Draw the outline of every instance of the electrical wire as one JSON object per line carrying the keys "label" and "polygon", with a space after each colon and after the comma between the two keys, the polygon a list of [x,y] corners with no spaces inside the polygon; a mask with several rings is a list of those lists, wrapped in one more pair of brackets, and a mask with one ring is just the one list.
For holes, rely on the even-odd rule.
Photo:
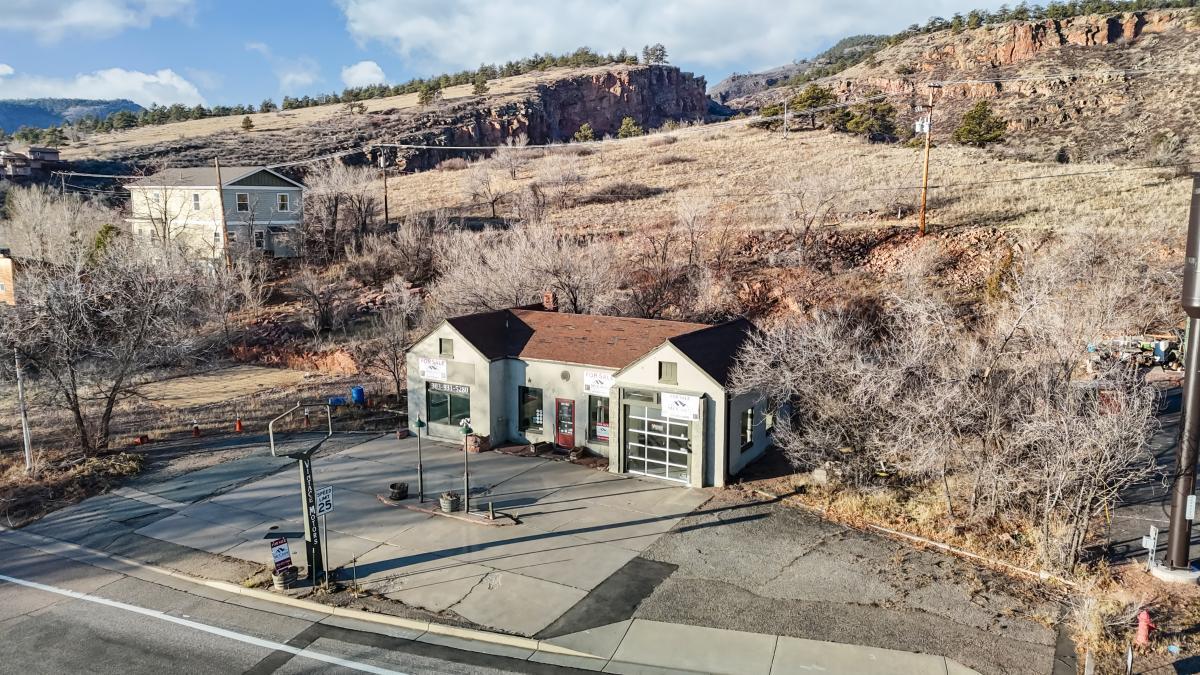
{"label": "electrical wire", "polygon": [[1116,76],[1135,76],[1157,74],[1176,74],[1193,75],[1200,74],[1200,70],[1195,69],[1167,68],[1149,68],[1145,69],[1107,70],[1097,70],[1079,71],[1051,74],[975,79],[947,80],[932,80],[927,83],[942,86],[962,84],[996,84],[1010,82],[1055,80],[1078,77],[1087,77],[1096,78]]}

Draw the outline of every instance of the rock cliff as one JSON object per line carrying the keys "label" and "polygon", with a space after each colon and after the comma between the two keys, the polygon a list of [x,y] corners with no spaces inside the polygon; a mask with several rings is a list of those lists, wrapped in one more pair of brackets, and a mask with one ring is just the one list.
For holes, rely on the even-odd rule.
{"label": "rock cliff", "polygon": [[[872,58],[820,83],[833,87],[845,101],[876,92],[889,94],[906,129],[922,113],[931,81],[943,81],[934,115],[935,138],[949,136],[965,109],[984,98],[1008,121],[1011,150],[1029,158],[1136,159],[1162,138],[1176,139],[1180,147],[1188,145],[1198,116],[1192,102],[1200,95],[1200,33],[1187,10],[1161,10],[1032,22],[1012,22],[955,33],[947,31],[917,36],[881,51]],[[778,89],[730,102],[733,107],[754,108],[781,100],[788,92]]]}
{"label": "rock cliff", "polygon": [[[187,138],[130,148],[104,158],[135,165],[158,160],[175,166],[209,163],[214,156],[233,164],[265,164],[282,163],[367,147],[374,143],[426,144],[448,146],[500,145],[524,133],[532,144],[569,140],[584,122],[590,124],[598,138],[615,133],[624,117],[633,117],[643,128],[655,128],[669,121],[704,120],[708,106],[704,79],[670,66],[637,66],[615,65],[578,70],[549,71],[520,92],[494,96],[467,96],[417,108],[390,109],[362,114],[347,113],[288,131],[245,134],[230,132]],[[401,151],[396,160],[409,169],[422,169],[460,153],[439,150],[430,152]],[[348,161],[366,161],[363,155],[350,155]]]}

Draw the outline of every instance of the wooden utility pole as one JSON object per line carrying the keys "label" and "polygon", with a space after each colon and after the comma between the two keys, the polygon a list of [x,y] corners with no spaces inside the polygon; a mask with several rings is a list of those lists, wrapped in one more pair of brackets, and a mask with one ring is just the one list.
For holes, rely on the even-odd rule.
{"label": "wooden utility pole", "polygon": [[785,99],[783,106],[783,134],[785,141],[788,137],[788,109],[789,101]]}
{"label": "wooden utility pole", "polygon": [[387,170],[384,150],[380,148],[379,162],[381,170],[383,183],[383,202],[385,222],[385,228],[389,226],[390,222],[388,199],[387,176]]}
{"label": "wooden utility pole", "polygon": [[925,124],[926,135],[924,153],[924,162],[919,220],[919,235],[926,235],[926,221],[927,199],[932,129],[932,115],[934,107],[934,91],[941,86],[936,84],[929,84],[929,94]]}
{"label": "wooden utility pole", "polygon": [[219,222],[223,253],[227,271],[232,270],[232,262],[229,244],[223,186],[222,176],[219,158],[214,158],[218,197],[218,206],[220,215]]}

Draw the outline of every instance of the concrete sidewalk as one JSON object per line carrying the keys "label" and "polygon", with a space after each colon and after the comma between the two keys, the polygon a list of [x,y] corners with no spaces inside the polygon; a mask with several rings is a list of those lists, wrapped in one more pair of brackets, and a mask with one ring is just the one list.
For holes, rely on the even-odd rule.
{"label": "concrete sidewalk", "polygon": [[[714,673],[736,675],[780,675],[818,672],[851,675],[966,675],[975,672],[943,657],[867,647],[635,619],[541,641],[449,627],[343,609],[218,582],[197,579],[31,533],[0,529],[0,572],[85,592],[114,582],[114,573],[130,581],[165,587],[210,601],[215,599],[277,615],[277,622],[294,622],[297,618],[400,639],[483,653],[507,659],[611,673],[663,674],[668,673]],[[153,603],[154,594],[130,590],[131,596]],[[209,623],[221,624],[221,612],[210,612]],[[0,599],[11,593],[0,583]],[[359,654],[360,660],[369,664],[373,656]]]}

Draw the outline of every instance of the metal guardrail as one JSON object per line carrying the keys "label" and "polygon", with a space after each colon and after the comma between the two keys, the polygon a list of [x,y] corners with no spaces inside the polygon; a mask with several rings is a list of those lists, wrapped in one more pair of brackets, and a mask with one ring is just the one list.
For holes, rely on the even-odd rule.
{"label": "metal guardrail", "polygon": [[[314,450],[322,444],[333,435],[332,412],[333,406],[327,403],[305,403],[301,402],[270,421],[268,425],[268,430],[271,453],[276,457],[281,456],[276,452],[275,431],[275,423],[290,416],[298,410],[302,408],[324,408],[326,413],[327,421],[327,432],[324,438],[309,450]],[[290,453],[282,456],[290,457],[298,453]]]}

